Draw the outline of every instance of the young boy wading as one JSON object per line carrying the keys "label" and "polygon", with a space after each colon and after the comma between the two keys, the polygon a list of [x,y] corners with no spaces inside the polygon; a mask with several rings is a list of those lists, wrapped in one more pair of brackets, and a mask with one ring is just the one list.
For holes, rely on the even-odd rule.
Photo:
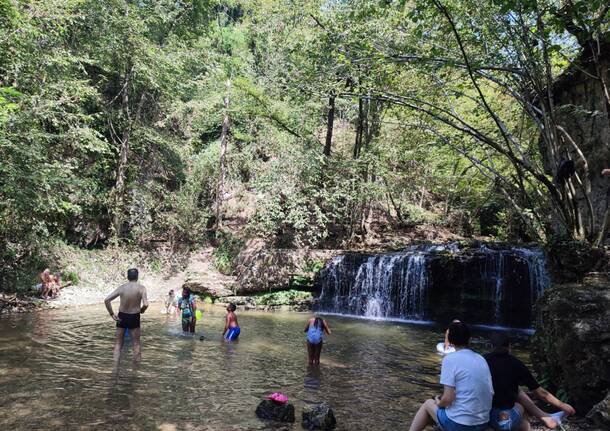
{"label": "young boy wading", "polygon": [[[138,270],[132,267],[127,273],[128,283],[124,284],[111,293],[105,300],[105,305],[112,318],[117,322],[116,327],[116,339],[114,349],[114,358],[115,362],[119,361],[120,355],[124,340],[125,330],[129,329],[133,342],[133,347],[134,361],[139,362],[141,358],[140,329],[140,314],[145,312],[148,307],[147,295],[145,287],[137,282],[138,278]],[[120,303],[118,317],[114,314],[111,303],[116,298],[120,296]]]}

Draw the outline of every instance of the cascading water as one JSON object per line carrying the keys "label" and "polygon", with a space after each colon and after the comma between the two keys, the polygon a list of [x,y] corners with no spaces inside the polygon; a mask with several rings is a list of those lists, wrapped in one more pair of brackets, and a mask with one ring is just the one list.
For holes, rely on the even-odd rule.
{"label": "cascading water", "polygon": [[[333,308],[337,310],[341,309],[351,314],[363,315],[372,318],[385,318],[401,315],[423,317],[425,304],[426,280],[425,256],[419,252],[412,254],[400,254],[378,255],[368,257],[358,268],[353,281],[350,285],[346,296],[334,295],[332,300]],[[343,257],[338,257],[331,264],[329,268],[332,275],[330,280],[337,285],[342,276],[341,265],[345,265]]]}
{"label": "cascading water", "polygon": [[503,248],[482,245],[477,248],[461,248],[455,243],[447,245],[416,246],[397,253],[371,255],[354,253],[336,257],[321,271],[319,281],[321,292],[319,304],[320,311],[358,315],[370,318],[390,318],[444,320],[460,317],[474,323],[498,324],[522,327],[530,326],[532,306],[549,283],[543,252],[537,249],[511,247]]}

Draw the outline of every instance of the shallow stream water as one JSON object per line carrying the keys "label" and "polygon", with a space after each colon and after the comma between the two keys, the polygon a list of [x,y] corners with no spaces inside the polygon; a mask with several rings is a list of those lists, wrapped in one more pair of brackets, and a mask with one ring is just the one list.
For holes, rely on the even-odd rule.
{"label": "shallow stream water", "polygon": [[[131,342],[126,343],[119,368],[113,368],[112,352],[115,328],[103,306],[96,306],[0,317],[0,430],[77,430],[100,429],[135,430],[226,430],[301,429],[300,417],[303,406],[327,400],[335,411],[339,430],[393,430],[406,428],[421,402],[439,392],[438,380],[441,358],[435,351],[435,344],[443,339],[442,329],[433,326],[364,320],[338,316],[325,316],[334,333],[325,341],[320,368],[307,367],[303,328],[309,315],[301,313],[237,313],[242,331],[238,343],[226,343],[221,340],[224,310],[207,305],[195,337],[182,335],[177,319],[162,314],[155,305],[142,316],[143,361],[137,367],[131,362]],[[277,391],[285,392],[295,406],[297,422],[288,426],[262,422],[253,414],[257,405],[267,394]],[[485,351],[483,332],[475,338],[474,350]],[[518,356],[527,359],[525,346],[517,347]]]}

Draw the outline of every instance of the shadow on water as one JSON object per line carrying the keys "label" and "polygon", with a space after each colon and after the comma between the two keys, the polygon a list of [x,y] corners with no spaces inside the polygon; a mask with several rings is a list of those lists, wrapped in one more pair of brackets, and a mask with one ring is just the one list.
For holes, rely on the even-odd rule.
{"label": "shadow on water", "polygon": [[[245,430],[269,429],[272,425],[259,421],[254,414],[258,402],[271,392],[282,391],[295,405],[297,418],[305,405],[322,401],[330,402],[338,419],[338,429],[361,429],[390,430],[406,427],[421,401],[439,392],[440,357],[435,353],[435,344],[443,338],[442,328],[393,322],[378,322],[327,315],[333,333],[325,342],[319,367],[308,366],[303,328],[309,315],[296,313],[240,313],[242,331],[239,342],[226,343],[221,336],[224,320],[223,310],[207,307],[194,335],[182,333],[179,320],[172,316],[163,316],[155,306],[142,317],[143,361],[138,365],[133,363],[131,339],[126,340],[119,367],[115,369],[112,357],[115,328],[102,306],[4,317],[0,321],[0,429],[21,430],[39,429],[52,430],[76,429]],[[484,332],[477,330],[475,349],[485,350]],[[518,351],[524,357],[525,351],[520,343]],[[288,429],[301,429],[298,423]]]}

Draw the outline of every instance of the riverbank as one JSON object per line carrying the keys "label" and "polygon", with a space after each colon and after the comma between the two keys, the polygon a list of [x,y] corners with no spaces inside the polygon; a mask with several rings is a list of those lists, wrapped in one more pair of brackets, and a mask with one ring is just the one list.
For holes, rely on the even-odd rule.
{"label": "riverbank", "polygon": [[[185,271],[192,253],[188,250],[177,251],[160,248],[148,250],[124,247],[110,247],[98,250],[81,249],[58,242],[49,246],[42,258],[41,268],[33,268],[29,281],[25,281],[23,286],[16,286],[13,292],[0,295],[0,313],[23,312],[38,309],[75,307],[102,303],[105,297],[117,287],[126,282],[126,272],[129,267],[139,268],[141,282],[147,287],[149,301],[161,301],[170,289],[181,289],[186,275]],[[42,300],[34,289],[34,285],[38,282],[37,275],[45,266],[50,268],[51,272],[61,274],[63,284],[70,281],[70,285],[62,289],[56,299]]]}
{"label": "riverbank", "polygon": [[[315,302],[312,292],[298,287],[310,289],[314,272],[321,267],[325,254],[320,252],[286,251],[259,253],[257,248],[246,247],[236,266],[236,275],[222,274],[215,265],[214,248],[210,246],[181,252],[159,249],[148,251],[123,248],[109,248],[102,250],[83,250],[60,243],[50,248],[45,259],[52,272],[60,272],[64,279],[69,278],[74,280],[73,284],[62,289],[60,295],[56,299],[44,300],[36,296],[32,289],[21,288],[18,293],[0,294],[0,313],[26,312],[41,309],[52,309],[101,304],[106,296],[118,286],[124,283],[126,270],[131,267],[137,267],[140,272],[140,281],[147,289],[149,302],[164,301],[170,288],[179,293],[183,286],[189,287],[204,300],[225,304],[231,302],[236,304],[240,310],[278,311],[309,311]],[[33,272],[30,283],[32,287],[36,282],[36,276]],[[277,290],[271,288],[272,281],[278,284]],[[291,288],[291,283],[295,283],[297,288]]]}

